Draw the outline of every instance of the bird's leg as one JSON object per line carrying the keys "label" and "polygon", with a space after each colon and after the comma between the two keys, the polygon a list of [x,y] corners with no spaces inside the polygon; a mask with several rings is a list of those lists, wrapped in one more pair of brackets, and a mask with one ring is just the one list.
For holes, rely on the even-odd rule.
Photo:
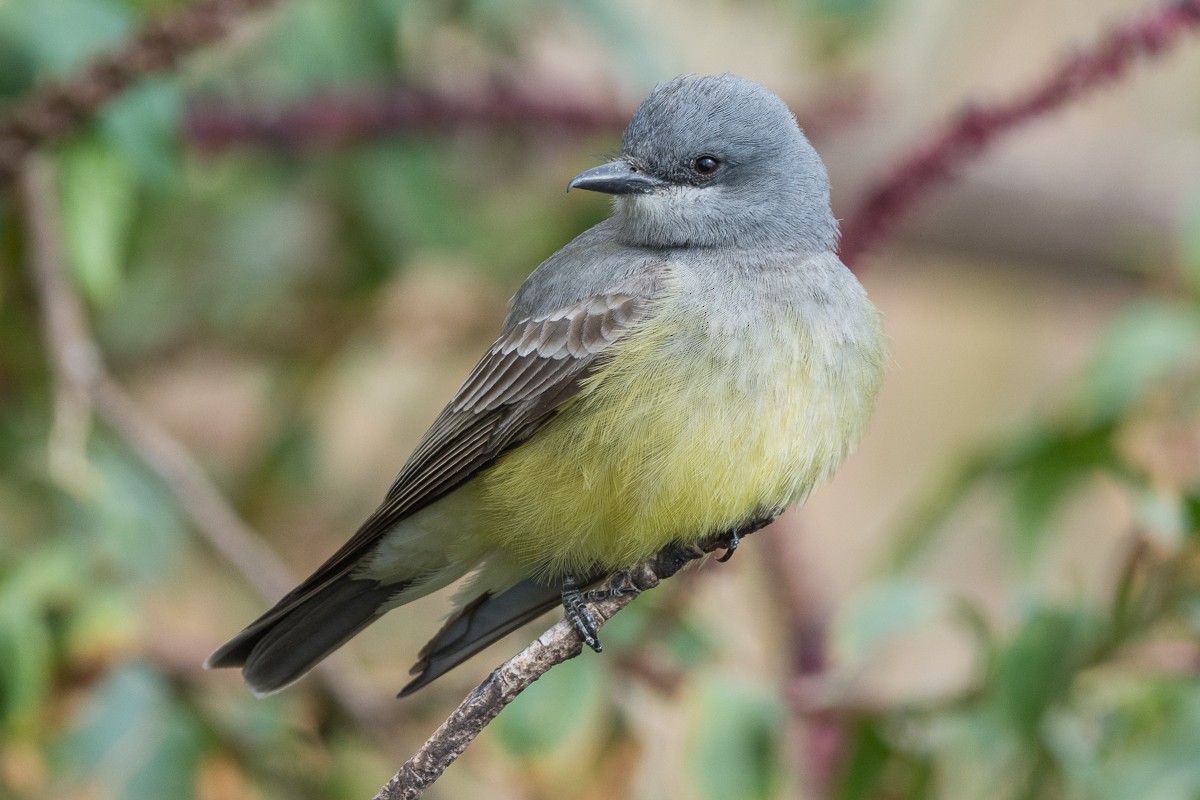
{"label": "bird's leg", "polygon": [[[587,603],[633,594],[641,593],[628,570],[618,573],[621,579],[619,583],[611,588],[581,592],[574,577],[569,575],[564,581],[561,596],[565,617],[580,635],[584,643],[596,652],[602,652],[602,646],[598,636],[598,625],[594,616],[587,607]],[[693,545],[685,545],[674,543],[659,553],[659,577],[669,577],[689,561],[703,554]],[[727,536],[726,551],[717,561],[724,562],[730,559],[740,543],[741,538],[768,525],[779,515],[775,512],[754,518],[730,531]]]}
{"label": "bird's leg", "polygon": [[721,563],[727,562],[733,555],[739,545],[741,538],[767,526],[777,517],[779,513],[774,513],[754,518],[747,523],[730,531],[725,546],[727,551],[716,560]]}
{"label": "bird's leg", "polygon": [[574,577],[569,576],[564,580],[561,597],[565,617],[580,635],[584,643],[595,652],[602,652],[602,646],[598,636],[598,625],[594,616],[588,608],[582,592],[578,589]]}

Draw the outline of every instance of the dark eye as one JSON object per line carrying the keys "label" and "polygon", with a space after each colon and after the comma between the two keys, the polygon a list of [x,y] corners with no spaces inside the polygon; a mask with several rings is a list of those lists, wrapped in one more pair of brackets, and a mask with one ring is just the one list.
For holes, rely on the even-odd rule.
{"label": "dark eye", "polygon": [[707,175],[714,173],[720,165],[720,161],[711,155],[702,155],[693,162],[692,167],[696,173]]}

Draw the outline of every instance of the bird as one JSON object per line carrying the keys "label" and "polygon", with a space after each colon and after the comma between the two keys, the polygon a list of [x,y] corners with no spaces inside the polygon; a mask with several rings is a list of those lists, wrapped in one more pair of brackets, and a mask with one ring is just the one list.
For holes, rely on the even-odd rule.
{"label": "bird", "polygon": [[421,653],[404,697],[560,603],[585,643],[600,650],[595,622],[583,604],[583,589],[672,545],[683,546],[726,535],[729,545],[807,498],[814,487],[828,479],[862,437],[883,380],[888,353],[879,312],[836,252],[839,233],[825,167],[784,101],[758,82],[727,74],[677,77],[656,86],[632,115],[616,158],[574,176],[567,187],[612,195],[612,214],[543,261],[516,291],[501,332],[409,456],[379,506],[344,545],[297,587],[208,658],[205,667],[239,667],[254,694],[268,695],[287,687],[385,612],[462,580],[451,615]]}

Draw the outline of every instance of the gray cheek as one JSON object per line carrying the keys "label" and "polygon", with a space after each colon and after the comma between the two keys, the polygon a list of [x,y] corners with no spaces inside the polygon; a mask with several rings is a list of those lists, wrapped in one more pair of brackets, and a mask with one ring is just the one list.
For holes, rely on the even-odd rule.
{"label": "gray cheek", "polygon": [[643,195],[636,195],[620,198],[618,208],[622,233],[627,241],[636,244],[663,247],[687,245],[710,246],[723,243],[732,244],[737,240],[737,231],[753,226],[753,221],[747,219],[744,205],[725,187],[716,185],[707,187],[674,186],[664,191]]}
{"label": "gray cheek", "polygon": [[718,212],[719,199],[710,195],[710,190],[687,186],[671,187],[668,191],[638,198],[642,201],[640,212],[656,226],[666,227],[673,226],[689,233],[695,233],[713,222],[721,216]]}

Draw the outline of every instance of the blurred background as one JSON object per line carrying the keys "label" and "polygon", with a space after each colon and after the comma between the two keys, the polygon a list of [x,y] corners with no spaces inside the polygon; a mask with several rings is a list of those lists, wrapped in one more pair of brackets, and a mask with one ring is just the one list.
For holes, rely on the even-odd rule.
{"label": "blurred background", "polygon": [[[845,219],[889,165],[968,101],[1005,99],[1145,4],[1128,0],[664,0],[653,5],[625,0],[291,0],[241,19],[227,38],[122,94],[80,135],[53,149],[0,205],[0,798],[369,798],[481,678],[554,619],[548,616],[404,702],[392,697],[449,604],[445,592],[387,616],[300,684],[265,701],[252,698],[234,672],[204,673],[200,662],[285,590],[337,548],[380,499],[412,446],[500,328],[507,298],[535,264],[608,212],[604,197],[562,191],[569,178],[617,148],[622,124],[653,84],[681,73],[733,72],[761,81],[788,101],[830,167],[836,212]],[[1200,41],[1188,40],[1108,89],[1006,137],[855,265],[886,322],[894,357],[876,417],[861,448],[804,509],[752,538],[730,563],[695,567],[641,598],[605,628],[605,651],[558,666],[505,711],[427,794],[439,798],[1085,798],[1191,800],[1200,792]],[[171,0],[0,0],[0,106],[126,39],[148,15],[176,10]],[[123,395],[98,407],[57,380],[34,277],[48,241],[56,248],[104,359]]]}

